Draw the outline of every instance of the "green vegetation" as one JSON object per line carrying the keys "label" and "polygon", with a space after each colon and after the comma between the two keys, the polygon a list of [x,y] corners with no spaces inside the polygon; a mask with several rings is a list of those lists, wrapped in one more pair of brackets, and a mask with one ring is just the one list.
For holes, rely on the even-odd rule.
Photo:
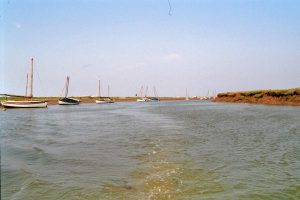
{"label": "green vegetation", "polygon": [[261,93],[257,94],[255,94],[254,97],[257,98],[262,98],[264,95]]}
{"label": "green vegetation", "polygon": [[250,97],[254,96],[256,98],[261,98],[265,96],[278,97],[283,97],[287,96],[300,95],[300,86],[299,88],[295,88],[282,90],[258,90],[252,91],[234,92],[220,93],[216,96],[221,97],[232,97],[239,96],[239,99],[241,96],[246,97]]}
{"label": "green vegetation", "polygon": [[227,93],[220,93],[219,92],[218,97],[234,97],[238,94],[230,92],[229,92]]}

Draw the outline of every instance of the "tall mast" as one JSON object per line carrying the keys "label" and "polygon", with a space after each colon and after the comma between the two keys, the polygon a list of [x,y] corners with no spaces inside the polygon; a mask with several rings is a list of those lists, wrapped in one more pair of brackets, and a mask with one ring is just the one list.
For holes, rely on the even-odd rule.
{"label": "tall mast", "polygon": [[99,79],[98,88],[98,96],[101,97],[100,88],[100,81]]}
{"label": "tall mast", "polygon": [[188,95],[188,91],[186,87],[186,100],[189,100]]}
{"label": "tall mast", "polygon": [[69,80],[69,76],[67,76],[65,86],[66,90],[65,91],[65,97],[67,97],[68,93]]}
{"label": "tall mast", "polygon": [[154,96],[157,98],[158,97],[155,86],[153,89],[154,91]]}
{"label": "tall mast", "polygon": [[109,95],[110,91],[110,86],[108,84],[108,98],[110,94]]}
{"label": "tall mast", "polygon": [[27,72],[26,81],[26,90],[25,95],[27,98],[28,92],[27,94],[28,86],[28,74]]}
{"label": "tall mast", "polygon": [[146,86],[145,94],[145,98],[146,96],[147,98],[148,86]]}
{"label": "tall mast", "polygon": [[33,97],[33,58],[31,58],[31,63],[30,78],[30,96],[28,97]]}
{"label": "tall mast", "polygon": [[143,87],[142,85],[139,93],[139,95],[142,99],[143,93]]}

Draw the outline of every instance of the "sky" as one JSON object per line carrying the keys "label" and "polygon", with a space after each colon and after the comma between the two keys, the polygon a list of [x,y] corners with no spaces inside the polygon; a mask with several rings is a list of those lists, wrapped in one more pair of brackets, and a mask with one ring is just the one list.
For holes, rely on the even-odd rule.
{"label": "sky", "polygon": [[185,96],[186,88],[190,96],[203,96],[221,92],[266,89],[276,89],[300,87],[300,0],[168,0],[120,0],[0,0],[0,93],[25,95],[26,75],[29,70],[30,58],[34,58],[34,96],[61,96],[66,76],[70,76],[69,94],[74,96],[97,95],[98,87],[98,80],[101,80],[101,93],[105,96],[109,84],[111,96],[134,96],[143,87],[148,87],[148,95],[152,97],[154,86],[159,96]]}

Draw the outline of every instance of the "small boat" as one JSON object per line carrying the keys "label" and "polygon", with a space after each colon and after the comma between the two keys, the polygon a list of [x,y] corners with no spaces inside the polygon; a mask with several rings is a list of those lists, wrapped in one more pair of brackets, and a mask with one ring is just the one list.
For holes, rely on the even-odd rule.
{"label": "small boat", "polygon": [[61,99],[58,101],[59,106],[60,105],[78,105],[80,102],[80,100],[73,98],[66,97]]}
{"label": "small boat", "polygon": [[161,101],[156,97],[152,97],[151,99],[150,97],[150,101],[155,102]]}
{"label": "small boat", "polygon": [[160,101],[157,94],[155,86],[153,89],[154,93],[154,97],[151,97],[150,100],[152,102],[156,102]]}
{"label": "small boat", "polygon": [[149,102],[150,100],[147,96],[148,87],[146,87],[145,94],[144,98],[143,95],[143,86],[142,86],[139,92],[140,99],[139,97],[137,100],[137,102]]}
{"label": "small boat", "polygon": [[20,101],[9,100],[5,101],[2,101],[1,103],[3,107],[12,108],[43,108],[47,107],[47,102],[45,101],[30,100],[26,101]]}
{"label": "small boat", "polygon": [[[46,108],[47,106],[47,101],[33,100],[24,100],[20,101],[10,100],[4,100],[6,101],[1,101],[2,106],[5,108],[5,107],[10,108]],[[34,97],[33,96],[33,58],[31,58],[30,73],[30,94],[31,95],[27,96],[28,82],[28,73],[27,75],[26,88],[26,92],[25,97],[30,98]]]}
{"label": "small boat", "polygon": [[145,97],[143,98],[141,98],[137,99],[137,102],[149,102],[151,100],[149,98]]}
{"label": "small boat", "polygon": [[108,102],[104,100],[106,99],[98,99],[94,101],[96,102],[94,103],[99,104],[106,104]]}
{"label": "small boat", "polygon": [[58,104],[61,105],[78,105],[80,102],[80,100],[73,98],[67,97],[68,95],[69,80],[69,76],[67,76],[64,89],[65,91],[65,96],[62,98],[58,100]]}
{"label": "small boat", "polygon": [[[114,103],[113,99],[112,99],[108,97],[106,98],[102,97],[101,96],[101,92],[100,81],[99,79],[98,88],[98,96],[99,98],[95,100],[96,105],[97,104],[101,104]],[[108,87],[108,95],[109,97],[109,85]]]}
{"label": "small boat", "polygon": [[114,103],[114,101],[112,99],[108,98],[104,98],[100,99],[97,99],[95,102],[98,104],[103,104],[110,103]]}

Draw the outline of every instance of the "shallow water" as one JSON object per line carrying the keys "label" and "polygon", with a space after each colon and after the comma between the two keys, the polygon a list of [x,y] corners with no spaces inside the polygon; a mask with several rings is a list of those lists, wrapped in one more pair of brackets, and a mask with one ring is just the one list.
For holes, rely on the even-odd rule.
{"label": "shallow water", "polygon": [[251,105],[243,104],[222,104],[194,101],[177,101],[175,102],[141,103],[118,103],[107,105],[85,104],[74,106],[50,106],[46,109],[15,109],[0,113],[1,139],[1,199],[76,199],[131,199],[135,200],[146,199],[152,200],[169,199],[300,199],[300,107]]}

